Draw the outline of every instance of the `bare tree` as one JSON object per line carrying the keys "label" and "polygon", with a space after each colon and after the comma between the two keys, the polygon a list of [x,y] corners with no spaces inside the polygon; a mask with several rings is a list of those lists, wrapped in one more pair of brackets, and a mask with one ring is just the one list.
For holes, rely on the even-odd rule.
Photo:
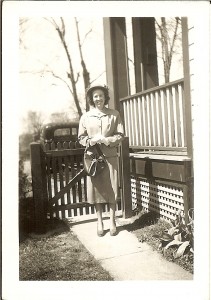
{"label": "bare tree", "polygon": [[[77,35],[78,45],[80,56],[82,69],[83,71],[83,75],[84,85],[85,91],[90,85],[90,75],[87,69],[84,59],[82,49],[82,45],[80,37],[79,27],[79,23],[76,17],[75,20]],[[87,33],[85,37],[92,31],[92,29],[90,29]],[[88,104],[86,101],[86,110],[88,110]]]}
{"label": "bare tree", "polygon": [[34,140],[39,140],[40,138],[41,133],[43,124],[44,122],[44,115],[43,117],[42,113],[33,111],[29,111],[26,119],[24,120],[27,128],[27,132],[32,134],[34,138]]}
{"label": "bare tree", "polygon": [[162,58],[164,71],[165,83],[168,83],[170,80],[170,73],[172,62],[172,58],[176,50],[175,48],[176,42],[179,38],[180,40],[181,32],[179,32],[179,27],[181,23],[180,21],[181,21],[179,17],[174,17],[176,18],[171,19],[171,21],[167,21],[165,17],[161,17],[160,23],[157,18],[156,20],[156,24],[158,29],[156,33],[157,37],[161,44],[162,52]]}
{"label": "bare tree", "polygon": [[70,52],[67,45],[66,36],[66,29],[64,20],[61,16],[60,19],[60,24],[57,23],[55,19],[51,18],[52,19],[48,19],[55,28],[57,32],[60,39],[62,45],[65,51],[66,57],[67,57],[69,70],[67,72],[67,77],[70,81],[70,85],[68,82],[52,72],[52,75],[57,78],[62,80],[62,81],[66,83],[73,97],[78,113],[79,117],[81,117],[82,113],[78,97],[76,84],[77,84],[80,75],[77,72],[76,76],[73,69],[73,66]]}
{"label": "bare tree", "polygon": [[26,47],[23,40],[24,33],[26,32],[27,28],[28,18],[20,18],[19,21],[19,46],[24,47],[22,48],[26,49]]}
{"label": "bare tree", "polygon": [[[74,111],[74,115],[76,112],[79,118],[82,114],[82,108],[84,108],[85,100],[82,104],[79,94],[77,90],[78,84],[81,78],[80,73],[83,73],[84,90],[93,82],[99,78],[106,71],[104,71],[91,82],[90,79],[90,74],[87,67],[84,57],[84,53],[83,49],[86,40],[89,34],[93,32],[92,28],[88,28],[86,33],[83,37],[80,31],[79,22],[77,18],[75,18],[75,26],[74,30],[76,31],[77,41],[78,47],[73,48],[73,38],[69,35],[70,29],[64,19],[62,17],[58,18],[42,18],[46,21],[51,25],[53,30],[55,29],[56,34],[59,39],[57,41],[55,38],[55,46],[58,41],[61,48],[61,50],[58,57],[64,54],[67,60],[67,64],[65,67],[65,72],[62,73],[57,69],[53,66],[53,58],[50,62],[46,60],[45,61],[36,57],[34,65],[37,69],[29,70],[22,70],[21,73],[26,73],[43,76],[48,74],[57,80],[51,84],[56,86],[58,81],[63,82],[72,96],[75,106],[70,108]],[[74,65],[74,61],[73,58],[75,54],[79,54],[82,71],[78,71]],[[20,22],[20,26],[24,26],[25,23],[24,20]],[[86,110],[88,110],[88,106],[86,102]],[[71,51],[76,51],[76,53],[71,53]],[[20,30],[23,34],[25,32]],[[22,40],[25,39],[21,37]],[[57,59],[55,55],[55,59]]]}
{"label": "bare tree", "polygon": [[69,117],[67,113],[68,112],[60,112],[56,113],[52,113],[50,117],[51,122],[59,122],[68,123],[69,121]]}

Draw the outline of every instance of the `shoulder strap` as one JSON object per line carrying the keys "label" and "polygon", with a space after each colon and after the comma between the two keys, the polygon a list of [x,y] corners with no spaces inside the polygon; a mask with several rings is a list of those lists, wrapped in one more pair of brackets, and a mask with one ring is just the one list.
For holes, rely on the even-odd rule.
{"label": "shoulder strap", "polygon": [[97,151],[100,156],[104,156],[104,155],[100,148],[99,144],[95,144],[95,147]]}

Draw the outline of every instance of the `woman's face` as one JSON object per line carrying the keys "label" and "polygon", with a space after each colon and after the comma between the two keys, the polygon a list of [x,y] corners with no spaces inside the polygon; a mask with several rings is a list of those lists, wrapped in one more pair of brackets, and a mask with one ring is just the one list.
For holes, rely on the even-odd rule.
{"label": "woman's face", "polygon": [[105,96],[104,92],[100,89],[97,89],[93,91],[93,100],[95,107],[101,110],[103,109],[105,101]]}

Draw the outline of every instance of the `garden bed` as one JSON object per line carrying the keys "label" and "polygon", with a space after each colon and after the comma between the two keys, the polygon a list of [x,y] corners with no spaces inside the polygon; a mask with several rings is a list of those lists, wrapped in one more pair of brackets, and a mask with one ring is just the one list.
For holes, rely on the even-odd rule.
{"label": "garden bed", "polygon": [[161,236],[163,232],[171,227],[170,223],[160,219],[156,214],[149,212],[141,211],[135,216],[134,216],[129,224],[124,225],[125,229],[133,233],[138,238],[139,242],[145,242],[151,246],[155,250],[161,254],[167,260],[176,263],[184,269],[188,271],[193,274],[194,270],[194,254],[188,251],[186,252],[182,256],[178,258],[174,258],[174,254],[176,250],[174,246],[167,249],[163,248],[158,238],[153,237],[156,236]]}

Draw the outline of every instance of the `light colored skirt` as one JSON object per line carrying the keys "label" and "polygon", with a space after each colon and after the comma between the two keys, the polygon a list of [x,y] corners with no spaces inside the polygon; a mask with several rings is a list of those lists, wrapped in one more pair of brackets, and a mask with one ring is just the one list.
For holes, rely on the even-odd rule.
{"label": "light colored skirt", "polygon": [[118,166],[117,157],[109,157],[107,158],[108,166],[103,170],[104,171],[95,177],[93,177],[87,176],[87,202],[91,204],[102,203],[110,203],[115,204],[117,200],[118,190],[118,171],[117,173]]}

